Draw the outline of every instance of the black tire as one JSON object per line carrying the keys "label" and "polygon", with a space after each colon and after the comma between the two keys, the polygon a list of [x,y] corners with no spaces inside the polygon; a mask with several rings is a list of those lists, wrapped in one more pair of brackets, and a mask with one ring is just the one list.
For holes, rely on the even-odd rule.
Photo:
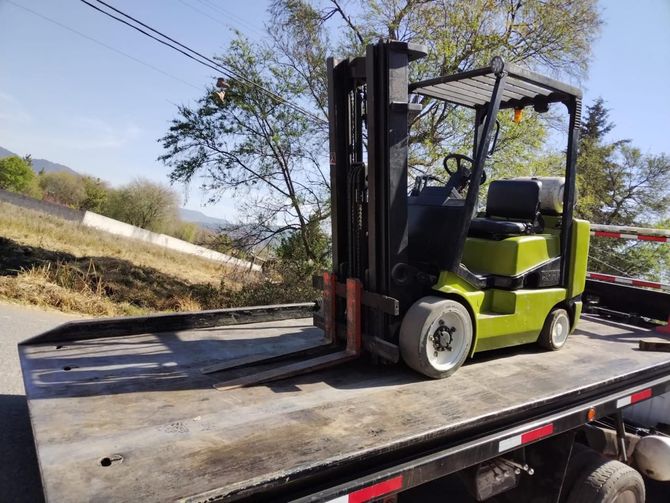
{"label": "black tire", "polygon": [[[407,365],[417,371],[429,377],[439,379],[449,376],[463,364],[470,352],[474,330],[474,324],[468,310],[462,303],[455,300],[432,296],[428,296],[420,299],[412,305],[404,317],[401,325],[399,343],[401,355]],[[450,335],[446,336],[450,341],[447,346],[442,346],[435,341],[439,341],[438,330],[451,329]]]}
{"label": "black tire", "polygon": [[644,482],[641,475],[634,469],[627,465],[618,461],[602,458],[586,467],[580,477],[578,477],[570,491],[566,503],[644,503],[646,498]]}
{"label": "black tire", "polygon": [[586,445],[576,442],[574,442],[566,472],[564,481],[561,501],[566,502],[567,494],[573,486],[576,481],[584,472],[585,468],[598,464],[604,459],[601,454]]}
{"label": "black tire", "polygon": [[546,319],[542,330],[537,341],[540,346],[546,349],[557,351],[562,348],[565,344],[571,329],[571,321],[567,310],[560,308],[554,308],[549,314]]}

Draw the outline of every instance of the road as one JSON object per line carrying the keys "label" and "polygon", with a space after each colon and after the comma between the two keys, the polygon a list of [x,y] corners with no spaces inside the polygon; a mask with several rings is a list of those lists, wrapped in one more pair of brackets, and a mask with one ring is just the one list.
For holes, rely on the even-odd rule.
{"label": "road", "polygon": [[0,502],[39,502],[43,501],[39,474],[25,397],[17,351],[17,344],[21,341],[38,334],[59,324],[75,319],[75,316],[18,305],[0,303],[0,445],[2,449],[0,457]]}

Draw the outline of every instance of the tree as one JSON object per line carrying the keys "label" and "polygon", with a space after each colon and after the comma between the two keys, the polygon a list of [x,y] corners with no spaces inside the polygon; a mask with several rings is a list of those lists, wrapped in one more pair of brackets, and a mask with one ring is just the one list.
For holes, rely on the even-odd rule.
{"label": "tree", "polygon": [[[338,0],[331,0],[324,9],[306,0],[276,0],[272,5],[267,41],[253,45],[239,34],[219,61],[242,78],[230,78],[224,101],[212,99],[211,90],[193,106],[181,106],[167,134],[160,140],[166,152],[159,158],[171,168],[171,181],[187,183],[200,179],[214,201],[225,194],[236,193],[242,200],[243,225],[253,244],[268,242],[276,236],[297,235],[309,261],[319,262],[316,233],[328,217],[328,178],[322,170],[327,164],[326,122],[327,106],[325,55],[344,57],[361,55],[365,45],[381,37],[421,43],[429,46],[430,55],[413,66],[413,79],[466,70],[489,62],[494,54],[525,67],[548,69],[577,76],[583,75],[588,63],[591,44],[601,23],[595,0],[448,0],[441,2],[418,0],[361,1],[354,17]],[[440,101],[423,100],[424,108],[410,131],[410,168],[416,172],[432,172],[446,152],[466,150],[473,117],[465,113],[449,114],[453,107]],[[522,128],[508,128],[509,134],[501,140],[498,156],[515,152],[539,138],[545,126],[535,118]],[[291,104],[307,109],[309,115],[303,114]]]}
{"label": "tree", "polygon": [[314,260],[320,260],[312,246],[311,231],[329,215],[325,205],[328,183],[321,166],[326,145],[323,125],[291,108],[290,103],[296,103],[309,90],[296,76],[296,70],[280,65],[271,50],[254,48],[242,38],[231,44],[229,53],[221,60],[254,83],[238,82],[231,85],[221,105],[208,95],[202,98],[194,109],[182,106],[168,133],[162,140],[166,153],[160,158],[172,168],[171,180],[188,183],[199,173],[207,177],[203,187],[212,193],[212,200],[216,200],[224,192],[234,192],[240,196],[239,210],[248,217],[231,232],[250,249],[289,231],[297,231],[307,256]]}
{"label": "tree", "polygon": [[82,177],[85,195],[81,202],[80,201],[79,209],[87,211],[99,212],[103,210],[109,196],[110,189],[107,183],[98,178],[87,176]]}
{"label": "tree", "polygon": [[0,159],[0,188],[6,190],[23,193],[29,191],[36,177],[35,173],[27,162],[17,156]]}
{"label": "tree", "polygon": [[[581,129],[580,152],[577,162],[578,186],[577,215],[599,224],[650,227],[655,227],[668,218],[668,208],[670,204],[670,157],[664,154],[656,155],[644,155],[627,140],[609,140],[608,136],[616,126],[609,118],[609,111],[600,97],[588,109]],[[670,258],[670,250],[646,243],[593,239],[591,249],[591,270],[608,272],[633,277],[658,277],[664,270],[664,262]]]}
{"label": "tree", "polygon": [[177,212],[179,197],[170,187],[141,178],[138,178],[129,184],[116,190],[111,191],[104,208],[104,214],[112,218],[146,229],[157,232],[163,232],[177,217]]}
{"label": "tree", "polygon": [[74,208],[79,208],[86,195],[84,183],[80,176],[65,172],[52,172],[48,173],[44,173],[39,176],[39,185],[42,190],[44,199]]}
{"label": "tree", "polygon": [[188,222],[178,221],[173,223],[171,227],[168,231],[169,234],[179,239],[193,243],[196,243],[199,239],[202,233],[199,225],[193,222]]}

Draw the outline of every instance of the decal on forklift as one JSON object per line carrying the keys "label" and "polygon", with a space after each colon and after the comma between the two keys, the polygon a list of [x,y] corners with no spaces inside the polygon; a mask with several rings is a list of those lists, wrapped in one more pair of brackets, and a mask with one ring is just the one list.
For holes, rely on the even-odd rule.
{"label": "decal on forklift", "polygon": [[398,476],[358,490],[346,495],[344,495],[328,501],[327,503],[363,503],[379,497],[384,496],[392,492],[400,490],[402,488],[403,478],[402,474]]}
{"label": "decal on forklift", "polygon": [[628,396],[617,400],[616,404],[617,408],[621,408],[652,397],[652,389],[647,387],[647,389],[634,393]]}
{"label": "decal on forklift", "polygon": [[528,431],[524,433],[513,436],[500,441],[499,444],[499,452],[506,451],[524,444],[529,443],[552,434],[554,430],[553,422],[545,425]]}

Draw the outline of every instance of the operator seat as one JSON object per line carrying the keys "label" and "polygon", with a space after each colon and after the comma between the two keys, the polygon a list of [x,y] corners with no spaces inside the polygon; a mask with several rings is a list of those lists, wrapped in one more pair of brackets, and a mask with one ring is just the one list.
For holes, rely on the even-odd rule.
{"label": "operator seat", "polygon": [[472,219],[469,232],[470,236],[491,239],[503,239],[509,236],[540,233],[543,231],[543,222],[540,213],[540,194],[542,186],[542,182],[538,180],[498,180],[490,183],[487,199],[485,217]]}

